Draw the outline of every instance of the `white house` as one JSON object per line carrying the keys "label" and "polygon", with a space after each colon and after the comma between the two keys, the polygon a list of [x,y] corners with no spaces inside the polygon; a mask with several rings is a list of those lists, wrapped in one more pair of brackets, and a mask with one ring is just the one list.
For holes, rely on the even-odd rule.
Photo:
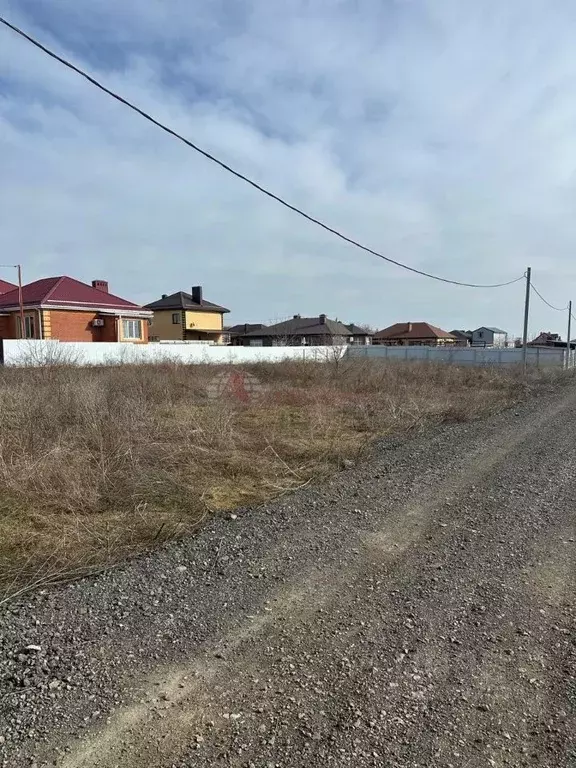
{"label": "white house", "polygon": [[471,342],[472,346],[493,347],[504,348],[507,344],[507,334],[504,330],[494,327],[480,327],[472,332],[472,337]]}

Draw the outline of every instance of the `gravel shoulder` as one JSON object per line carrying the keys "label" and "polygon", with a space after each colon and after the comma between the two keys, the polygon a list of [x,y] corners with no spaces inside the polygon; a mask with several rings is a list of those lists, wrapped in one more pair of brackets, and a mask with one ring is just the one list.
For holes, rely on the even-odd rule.
{"label": "gravel shoulder", "polygon": [[369,460],[317,486],[256,509],[213,519],[198,536],[173,544],[96,578],[37,593],[0,613],[0,757],[5,768],[36,765],[64,768],[183,768],[207,766],[278,768],[305,766],[380,766],[422,768],[529,766],[575,768],[576,759],[576,390],[563,388],[557,394],[481,422],[454,425],[406,439],[381,442]]}

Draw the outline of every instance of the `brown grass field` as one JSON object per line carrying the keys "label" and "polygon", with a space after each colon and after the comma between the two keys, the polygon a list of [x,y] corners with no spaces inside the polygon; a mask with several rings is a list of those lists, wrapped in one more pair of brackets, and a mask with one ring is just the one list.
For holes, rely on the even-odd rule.
{"label": "brown grass field", "polygon": [[206,388],[223,367],[211,365],[129,365],[88,368],[59,365],[0,369],[0,601],[36,585],[71,578],[117,562],[165,540],[191,533],[212,512],[256,505],[337,472],[347,460],[357,461],[376,437],[419,429],[444,422],[476,419],[550,388],[559,375],[533,370],[524,379],[517,369],[459,368],[447,365],[353,360],[327,363],[293,362],[254,365],[243,368],[258,378],[265,388],[258,400],[246,404],[231,397],[209,399]]}

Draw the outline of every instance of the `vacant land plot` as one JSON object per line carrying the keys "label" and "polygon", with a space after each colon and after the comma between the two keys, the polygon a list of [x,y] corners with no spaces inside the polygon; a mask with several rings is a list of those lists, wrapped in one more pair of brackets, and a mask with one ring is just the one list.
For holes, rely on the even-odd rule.
{"label": "vacant land plot", "polygon": [[263,383],[263,394],[248,404],[229,397],[210,399],[210,385],[222,367],[196,365],[123,366],[100,368],[57,367],[0,370],[0,598],[30,585],[66,578],[119,560],[163,540],[190,532],[211,512],[256,504],[321,478],[356,460],[373,438],[451,420],[474,419],[514,403],[551,385],[550,375],[533,370],[525,381],[517,370],[461,369],[451,366],[353,361],[336,361],[320,364],[291,362],[250,366],[247,370]]}

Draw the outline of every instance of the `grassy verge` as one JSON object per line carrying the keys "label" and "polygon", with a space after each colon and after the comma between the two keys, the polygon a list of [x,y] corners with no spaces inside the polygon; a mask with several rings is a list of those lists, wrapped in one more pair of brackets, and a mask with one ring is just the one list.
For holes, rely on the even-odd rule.
{"label": "grassy verge", "polygon": [[30,584],[50,581],[113,563],[165,539],[192,532],[208,514],[271,499],[338,470],[346,459],[356,460],[374,437],[442,422],[473,419],[506,407],[551,384],[550,375],[535,370],[524,382],[517,371],[457,367],[429,364],[352,361],[348,362],[259,364],[248,368],[265,386],[260,400],[246,404],[227,398],[212,401],[207,395],[207,387],[220,367],[196,365],[121,366],[101,368],[48,367],[0,370],[0,599]]}

